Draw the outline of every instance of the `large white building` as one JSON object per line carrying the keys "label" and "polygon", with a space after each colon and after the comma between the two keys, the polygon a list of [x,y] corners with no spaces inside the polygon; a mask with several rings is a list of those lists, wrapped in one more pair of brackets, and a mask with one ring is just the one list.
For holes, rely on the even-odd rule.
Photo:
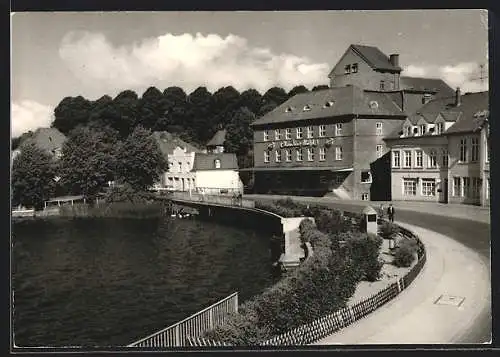
{"label": "large white building", "polygon": [[195,158],[195,154],[202,151],[194,146],[184,141],[172,134],[165,131],[162,132],[154,132],[153,135],[157,142],[163,154],[168,161],[169,166],[168,171],[163,174],[160,181],[156,186],[159,187],[177,191],[187,191],[195,189],[195,173],[192,171]]}

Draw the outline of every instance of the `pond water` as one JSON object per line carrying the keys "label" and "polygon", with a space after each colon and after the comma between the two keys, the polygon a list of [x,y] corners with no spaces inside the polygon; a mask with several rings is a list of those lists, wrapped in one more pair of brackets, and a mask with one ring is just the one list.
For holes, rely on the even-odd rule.
{"label": "pond water", "polygon": [[277,277],[273,274],[270,250],[270,237],[248,230],[207,222],[166,218],[156,219],[109,219],[100,218],[70,219],[54,218],[43,220],[30,220],[14,222],[12,226],[13,259],[12,266],[12,286],[14,294],[14,318],[13,325],[15,345],[19,347],[112,346],[124,346],[187,317],[238,290],[240,303],[257,294],[274,282]]}

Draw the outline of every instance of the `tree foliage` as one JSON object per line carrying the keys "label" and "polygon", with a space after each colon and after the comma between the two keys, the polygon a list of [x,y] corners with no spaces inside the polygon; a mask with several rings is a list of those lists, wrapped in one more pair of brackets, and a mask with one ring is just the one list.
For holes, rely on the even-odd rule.
{"label": "tree foliage", "polygon": [[314,87],[313,86],[312,91],[317,91],[322,90],[329,89],[329,86],[327,85],[318,85]]}
{"label": "tree foliage", "polygon": [[288,93],[288,97],[290,98],[298,94],[310,92],[309,91],[304,85],[298,85],[300,86],[296,86]]}
{"label": "tree foliage", "polygon": [[113,180],[116,161],[115,158],[115,151],[119,136],[118,132],[111,128],[107,127],[97,129],[85,127],[78,127],[72,131],[68,139],[63,146],[61,162],[61,185],[66,188],[67,193],[83,195],[91,200],[101,191],[108,181]]}
{"label": "tree foliage", "polygon": [[43,207],[44,201],[50,198],[55,189],[56,184],[54,180],[57,170],[57,166],[50,154],[40,149],[33,143],[27,143],[23,148],[20,154],[13,160],[11,184],[12,192],[12,201],[14,205],[22,205],[39,209]]}
{"label": "tree foliage", "polygon": [[151,131],[146,129],[138,125],[122,144],[118,146],[116,157],[116,178],[119,182],[129,184],[135,191],[144,191],[160,180],[160,175],[168,169],[168,164],[151,134]]}

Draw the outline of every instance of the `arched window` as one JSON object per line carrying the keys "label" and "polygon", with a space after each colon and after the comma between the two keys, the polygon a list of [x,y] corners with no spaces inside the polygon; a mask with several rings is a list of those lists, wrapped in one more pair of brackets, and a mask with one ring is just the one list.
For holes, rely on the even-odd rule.
{"label": "arched window", "polygon": [[220,159],[215,159],[214,161],[214,165],[216,169],[220,168],[221,167],[221,163]]}

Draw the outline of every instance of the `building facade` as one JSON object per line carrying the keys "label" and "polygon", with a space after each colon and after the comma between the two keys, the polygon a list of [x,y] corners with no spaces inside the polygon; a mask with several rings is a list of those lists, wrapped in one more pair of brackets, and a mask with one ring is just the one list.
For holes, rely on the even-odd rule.
{"label": "building facade", "polygon": [[[406,116],[400,108],[383,93],[363,90],[355,86],[349,86],[296,95],[265,116],[257,120],[252,124],[254,132],[254,159],[255,191],[261,193],[283,193],[313,195],[323,195],[330,192],[342,198],[362,199],[367,200],[388,195],[391,189],[381,184],[390,178],[388,167],[387,150],[383,137],[401,125]],[[371,185],[375,182],[381,182],[377,185]]]}
{"label": "building facade", "polygon": [[455,96],[432,100],[404,122],[400,129],[388,136],[385,140],[391,151],[392,162],[391,175],[391,196],[392,200],[429,201],[485,205],[489,205],[489,177],[488,92],[462,94],[457,90]]}
{"label": "building facade", "polygon": [[153,136],[159,145],[160,149],[168,163],[168,169],[162,176],[159,183],[157,184],[157,188],[167,189],[177,191],[187,191],[195,189],[195,175],[193,171],[195,153],[202,151],[199,149],[175,136],[170,133],[164,131],[162,132],[154,132]]}
{"label": "building facade", "polygon": [[195,178],[195,187],[197,192],[204,194],[216,195],[225,194],[243,193],[243,184],[240,178],[238,170],[238,164],[236,155],[231,153],[195,153],[193,171]]}

